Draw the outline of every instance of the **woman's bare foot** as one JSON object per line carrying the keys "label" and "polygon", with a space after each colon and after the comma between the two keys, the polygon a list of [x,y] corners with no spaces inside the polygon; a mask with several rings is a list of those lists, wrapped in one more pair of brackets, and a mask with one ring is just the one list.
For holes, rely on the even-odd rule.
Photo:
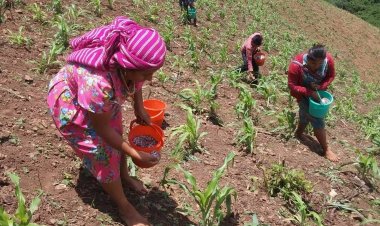
{"label": "woman's bare foot", "polygon": [[143,182],[128,175],[123,175],[122,178],[125,183],[129,188],[133,190],[139,194],[144,195],[148,193],[148,191],[145,187],[143,183]]}
{"label": "woman's bare foot", "polygon": [[339,160],[338,156],[329,149],[324,153],[324,156],[329,160],[333,162],[338,162]]}
{"label": "woman's bare foot", "polygon": [[119,207],[119,212],[120,216],[125,223],[127,223],[128,226],[151,226],[146,218],[140,215],[137,211],[131,204],[128,205],[124,207]]}

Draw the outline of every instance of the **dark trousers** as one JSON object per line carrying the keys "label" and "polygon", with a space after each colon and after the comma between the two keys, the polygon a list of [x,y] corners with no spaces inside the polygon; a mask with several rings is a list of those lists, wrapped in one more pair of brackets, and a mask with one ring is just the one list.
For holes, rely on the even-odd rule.
{"label": "dark trousers", "polygon": [[[247,57],[245,51],[242,52],[243,65],[239,68],[237,69],[240,69],[240,72],[244,72],[248,71],[248,64]],[[252,60],[253,72],[255,77],[258,78],[260,77],[259,68],[259,67],[254,60],[252,56]]]}

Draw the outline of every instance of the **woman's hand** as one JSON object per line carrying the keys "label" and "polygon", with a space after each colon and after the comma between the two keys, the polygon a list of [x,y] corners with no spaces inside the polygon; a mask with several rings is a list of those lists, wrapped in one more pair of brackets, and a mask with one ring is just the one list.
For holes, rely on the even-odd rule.
{"label": "woman's hand", "polygon": [[136,122],[142,125],[150,125],[151,123],[151,119],[149,115],[145,110],[146,109],[136,109],[135,111],[135,115],[137,120]]}
{"label": "woman's hand", "polygon": [[320,90],[320,85],[317,84],[313,82],[311,84],[311,88],[314,90]]}
{"label": "woman's hand", "polygon": [[160,160],[160,155],[152,155],[151,153],[147,153],[142,151],[137,151],[136,157],[135,155],[133,158],[133,159],[137,160],[141,162],[142,162],[148,166],[146,167],[151,167],[157,164]]}
{"label": "woman's hand", "polygon": [[315,101],[319,103],[321,101],[318,95],[317,91],[313,91],[311,94],[311,96],[313,99]]}

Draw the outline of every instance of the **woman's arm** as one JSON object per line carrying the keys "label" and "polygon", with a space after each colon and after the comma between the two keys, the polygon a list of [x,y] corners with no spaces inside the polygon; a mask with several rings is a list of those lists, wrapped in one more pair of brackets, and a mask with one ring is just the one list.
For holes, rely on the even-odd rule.
{"label": "woman's arm", "polygon": [[143,123],[149,125],[151,124],[151,120],[149,115],[146,111],[143,105],[142,89],[140,89],[136,91],[134,95],[134,106],[135,115],[140,122],[138,123]]}

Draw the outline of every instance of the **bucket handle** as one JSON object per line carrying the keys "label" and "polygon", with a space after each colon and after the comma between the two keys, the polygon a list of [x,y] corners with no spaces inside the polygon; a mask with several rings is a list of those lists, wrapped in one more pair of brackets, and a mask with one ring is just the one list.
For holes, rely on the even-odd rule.
{"label": "bucket handle", "polygon": [[[162,138],[158,141],[161,142],[163,145],[164,140],[163,142],[163,137],[161,133],[160,132],[159,133],[160,129],[157,125],[153,124],[149,125],[146,125],[152,127],[158,136]],[[135,119],[131,121],[130,126],[130,132],[132,129],[134,124],[137,123],[137,119]]]}

